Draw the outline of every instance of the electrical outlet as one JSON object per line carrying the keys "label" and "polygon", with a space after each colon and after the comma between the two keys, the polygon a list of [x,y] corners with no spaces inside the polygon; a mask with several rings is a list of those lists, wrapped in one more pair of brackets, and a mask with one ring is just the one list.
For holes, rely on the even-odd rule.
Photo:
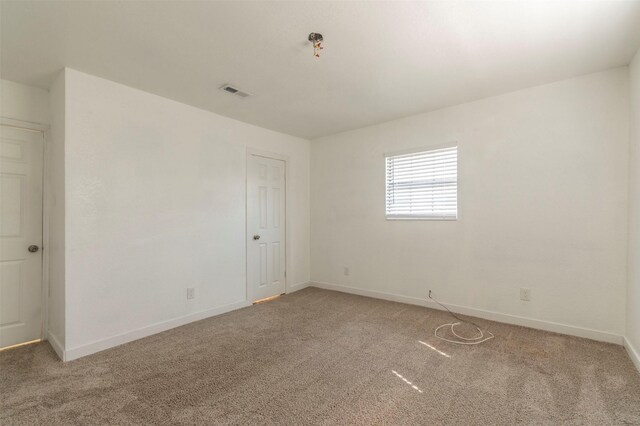
{"label": "electrical outlet", "polygon": [[520,299],[523,301],[530,301],[531,299],[531,289],[529,288],[520,288]]}
{"label": "electrical outlet", "polygon": [[187,299],[194,299],[195,297],[195,288],[187,288]]}
{"label": "electrical outlet", "polygon": [[344,267],[344,272],[343,270],[344,276],[349,276],[350,274],[350,269],[348,267]]}

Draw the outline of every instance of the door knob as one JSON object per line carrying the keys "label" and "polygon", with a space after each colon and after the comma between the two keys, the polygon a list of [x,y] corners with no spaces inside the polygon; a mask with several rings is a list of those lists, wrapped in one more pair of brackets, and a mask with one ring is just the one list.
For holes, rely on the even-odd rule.
{"label": "door knob", "polygon": [[36,245],[31,245],[28,247],[28,251],[32,253],[34,253],[38,251],[39,249],[40,248]]}
{"label": "door knob", "polygon": [[254,240],[258,240],[260,239],[260,235],[254,235],[253,238]]}

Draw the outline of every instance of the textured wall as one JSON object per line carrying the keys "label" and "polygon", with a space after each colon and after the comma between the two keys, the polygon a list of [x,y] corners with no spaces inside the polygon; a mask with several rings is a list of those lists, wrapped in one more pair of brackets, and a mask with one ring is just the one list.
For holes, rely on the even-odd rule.
{"label": "textured wall", "polygon": [[[309,142],[223,117],[102,79],[72,70],[66,70],[66,257],[67,349],[75,349],[90,343],[195,313],[244,302],[246,285],[245,180],[246,148],[250,147],[279,153],[290,157],[290,173],[287,190],[288,250],[287,255],[288,285],[309,281]],[[196,299],[187,301],[186,287],[196,287]]]}
{"label": "textured wall", "polygon": [[[408,297],[424,298],[430,288],[441,300],[456,305],[622,335],[625,328],[628,172],[628,69],[623,67],[331,136],[312,141],[312,280]],[[457,141],[459,149],[459,221],[385,221],[384,153]],[[519,299],[519,287],[532,288],[532,301],[524,302]],[[348,277],[343,274],[343,267],[351,268]]]}

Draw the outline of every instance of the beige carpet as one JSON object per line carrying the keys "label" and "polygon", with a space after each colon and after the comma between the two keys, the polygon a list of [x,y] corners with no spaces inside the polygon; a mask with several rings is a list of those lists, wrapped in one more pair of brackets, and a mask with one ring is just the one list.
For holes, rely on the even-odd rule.
{"label": "beige carpet", "polygon": [[435,327],[451,319],[445,312],[311,288],[266,303],[197,322],[65,364],[59,362],[47,343],[0,352],[0,424],[292,424],[386,424],[391,425],[414,424],[506,425],[523,424],[609,425],[640,424],[640,376],[622,347],[481,320],[497,337],[479,346],[463,347],[441,342],[432,336]]}

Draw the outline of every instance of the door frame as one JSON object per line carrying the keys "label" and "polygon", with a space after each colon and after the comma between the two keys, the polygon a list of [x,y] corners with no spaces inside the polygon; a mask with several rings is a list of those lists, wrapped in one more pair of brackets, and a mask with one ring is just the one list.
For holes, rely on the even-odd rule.
{"label": "door frame", "polygon": [[42,134],[43,142],[43,162],[42,166],[43,170],[42,177],[42,248],[41,246],[42,260],[41,293],[41,325],[40,340],[48,340],[48,304],[49,282],[49,200],[50,186],[48,158],[49,152],[48,144],[50,129],[49,125],[38,123],[19,120],[6,117],[0,116],[0,125],[32,132],[37,132]]}
{"label": "door frame", "polygon": [[291,263],[290,255],[290,249],[291,243],[290,238],[291,234],[290,229],[290,222],[288,219],[290,215],[289,193],[290,189],[288,182],[290,160],[289,156],[284,155],[277,153],[249,147],[246,148],[245,168],[245,301],[252,303],[255,301],[248,299],[250,294],[248,276],[249,261],[248,244],[249,227],[248,218],[248,167],[250,156],[256,156],[283,161],[285,165],[284,170],[285,192],[284,190],[285,200],[285,256],[285,294],[290,292],[288,271],[288,267]]}

